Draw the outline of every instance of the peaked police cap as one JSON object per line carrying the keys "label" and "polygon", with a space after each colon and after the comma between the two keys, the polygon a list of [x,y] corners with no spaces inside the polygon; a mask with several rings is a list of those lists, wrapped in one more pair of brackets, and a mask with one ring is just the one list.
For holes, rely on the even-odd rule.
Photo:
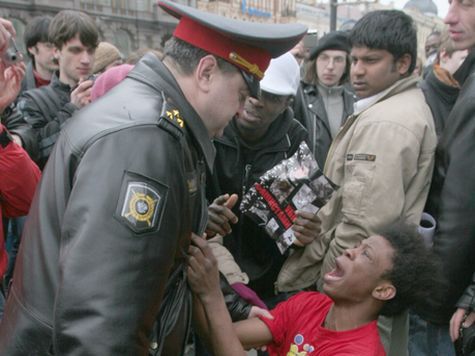
{"label": "peaked police cap", "polygon": [[271,59],[279,56],[293,48],[306,33],[307,28],[299,24],[268,24],[248,22],[226,18],[215,14],[209,13],[169,1],[161,0],[157,4],[165,11],[180,20],[174,32],[173,36],[207,52],[223,59],[239,68],[250,90],[252,96],[257,96],[259,92],[259,82],[263,77]]}

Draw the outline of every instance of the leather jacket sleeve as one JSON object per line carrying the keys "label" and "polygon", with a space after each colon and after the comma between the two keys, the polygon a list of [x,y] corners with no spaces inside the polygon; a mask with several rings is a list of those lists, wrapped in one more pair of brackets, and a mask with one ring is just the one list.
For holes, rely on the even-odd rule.
{"label": "leather jacket sleeve", "polygon": [[458,301],[456,305],[458,308],[462,308],[468,310],[475,310],[475,273],[474,273],[471,284],[467,287],[464,293],[460,299]]}
{"label": "leather jacket sleeve", "polygon": [[434,240],[434,251],[440,258],[444,277],[450,282],[450,287],[443,290],[444,305],[438,311],[443,310],[446,322],[453,313],[453,307],[464,290],[469,283],[475,270],[475,265],[473,261],[473,251],[475,251],[475,221],[474,217],[475,197],[475,166],[468,163],[474,154],[473,136],[475,132],[475,103],[472,95],[469,96],[459,97],[457,104],[452,110],[450,118],[450,125],[446,126],[440,145],[446,149],[442,152],[438,150],[437,164],[442,164],[446,167],[445,178],[441,187],[437,222],[438,226]]}
{"label": "leather jacket sleeve", "polygon": [[[72,179],[72,187],[61,226],[61,243],[58,260],[60,270],[59,285],[56,295],[53,326],[53,348],[56,355],[146,355],[153,322],[158,312],[168,277],[175,262],[177,252],[187,249],[179,241],[189,241],[190,223],[179,209],[186,206],[187,194],[182,165],[183,155],[179,141],[152,125],[148,125],[105,136],[86,150],[75,168],[75,158],[66,170],[75,169]],[[46,173],[62,174],[53,170],[52,165],[61,167],[59,160],[68,155],[58,151],[70,149],[66,133],[55,147]],[[44,184],[55,177],[45,175]],[[134,185],[144,189],[135,190]]]}
{"label": "leather jacket sleeve", "polygon": [[28,96],[28,91],[20,97],[18,101],[18,108],[23,115],[26,122],[36,131],[38,146],[38,162],[40,166],[44,166],[59,135],[60,130],[77,109],[77,107],[71,103],[67,103],[56,112],[44,113],[41,109],[29,95]]}
{"label": "leather jacket sleeve", "polygon": [[8,130],[13,134],[15,134],[21,138],[22,144],[24,149],[25,149],[32,159],[36,161],[38,156],[38,149],[37,134],[35,130],[25,121],[21,112],[17,109],[16,105],[12,105],[5,110],[3,114],[3,121]]}
{"label": "leather jacket sleeve", "polygon": [[221,289],[223,293],[226,305],[231,316],[233,322],[247,319],[249,315],[252,306],[240,297],[233,289],[229,284],[224,276],[220,272],[220,283]]}

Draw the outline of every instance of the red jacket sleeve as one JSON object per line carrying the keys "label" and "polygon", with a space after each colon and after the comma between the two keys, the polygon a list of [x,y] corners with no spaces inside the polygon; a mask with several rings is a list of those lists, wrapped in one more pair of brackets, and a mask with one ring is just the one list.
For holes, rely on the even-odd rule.
{"label": "red jacket sleeve", "polygon": [[[6,147],[0,147],[0,199],[3,216],[8,217],[22,216],[27,214],[37,185],[41,174],[39,169],[36,165],[30,158],[24,149],[11,141]],[[2,124],[0,132],[6,129]]]}

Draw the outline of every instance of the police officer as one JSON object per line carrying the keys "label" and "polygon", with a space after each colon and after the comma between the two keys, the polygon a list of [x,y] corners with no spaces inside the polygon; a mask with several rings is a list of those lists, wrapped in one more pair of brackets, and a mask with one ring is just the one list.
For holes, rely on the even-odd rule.
{"label": "police officer", "polygon": [[190,297],[186,284],[184,262],[192,231],[200,235],[206,226],[207,210],[203,192],[205,169],[213,167],[214,151],[210,138],[220,134],[228,122],[242,108],[247,95],[258,95],[258,84],[270,60],[292,48],[306,32],[302,25],[265,25],[226,19],[167,1],[159,1],[159,7],[180,19],[171,41],[167,44],[163,61],[151,54],[145,56],[122,82],[101,98],[85,108],[63,129],[46,167],[26,224],[13,283],[0,329],[0,349],[3,355],[48,354],[77,355],[145,355],[149,350],[151,334],[153,341],[152,354],[179,355],[183,353],[190,316]]}

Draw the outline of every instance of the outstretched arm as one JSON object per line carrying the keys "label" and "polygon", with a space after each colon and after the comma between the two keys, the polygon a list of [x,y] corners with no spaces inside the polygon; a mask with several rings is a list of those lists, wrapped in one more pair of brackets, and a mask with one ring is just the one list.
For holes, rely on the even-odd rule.
{"label": "outstretched arm", "polygon": [[188,281],[195,295],[195,319],[201,330],[199,335],[206,339],[213,349],[215,356],[224,355],[228,356],[245,355],[243,344],[246,348],[264,345],[272,341],[272,336],[266,325],[257,318],[250,319],[237,323],[234,327],[224,301],[219,282],[219,274],[216,261],[207,243],[203,238],[193,235],[189,253]]}

